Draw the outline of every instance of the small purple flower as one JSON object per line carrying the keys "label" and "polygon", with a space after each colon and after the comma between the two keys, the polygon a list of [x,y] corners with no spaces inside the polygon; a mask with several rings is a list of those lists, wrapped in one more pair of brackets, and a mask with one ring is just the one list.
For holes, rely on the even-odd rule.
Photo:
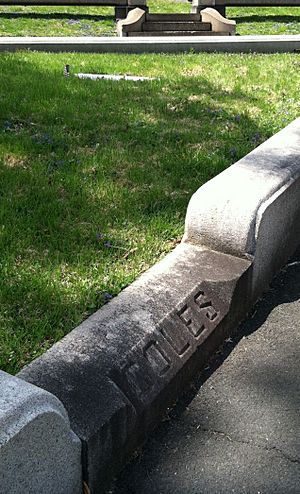
{"label": "small purple flower", "polygon": [[32,136],[31,139],[38,144],[44,145],[47,144],[52,145],[54,144],[54,140],[48,134],[44,134],[40,135],[36,134]]}
{"label": "small purple flower", "polygon": [[47,134],[45,134],[45,135],[41,137],[42,143],[53,144],[53,139]]}
{"label": "small purple flower", "polygon": [[103,233],[99,232],[96,234],[96,239],[99,241],[104,239],[105,237],[105,235]]}
{"label": "small purple flower", "polygon": [[236,122],[240,122],[241,117],[242,116],[238,114],[237,115],[236,114],[234,118]]}
{"label": "small purple flower", "polygon": [[105,291],[104,293],[103,291],[103,301],[106,302],[107,302],[113,298],[113,295]]}
{"label": "small purple flower", "polygon": [[231,148],[229,151],[229,153],[231,157],[235,157],[237,153],[237,152],[236,148]]}
{"label": "small purple flower", "polygon": [[207,108],[207,112],[212,115],[212,116],[217,118],[222,115],[223,111],[223,109],[221,108],[215,109]]}
{"label": "small purple flower", "polygon": [[261,136],[259,132],[257,132],[254,137],[253,140],[256,144],[257,143],[261,140]]}
{"label": "small purple flower", "polygon": [[107,241],[105,242],[104,243],[104,247],[109,248],[113,247],[112,246],[111,242]]}

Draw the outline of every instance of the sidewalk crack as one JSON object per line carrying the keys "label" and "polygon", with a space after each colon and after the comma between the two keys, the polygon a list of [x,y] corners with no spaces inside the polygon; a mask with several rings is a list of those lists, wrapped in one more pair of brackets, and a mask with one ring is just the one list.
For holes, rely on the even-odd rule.
{"label": "sidewalk crack", "polygon": [[218,435],[230,441],[230,442],[248,445],[253,446],[262,450],[269,451],[274,451],[280,456],[286,460],[292,463],[300,464],[300,459],[294,456],[288,454],[276,446],[269,446],[257,443],[252,440],[247,440],[231,436],[223,431],[208,428],[204,428],[198,425],[198,430],[214,435]]}

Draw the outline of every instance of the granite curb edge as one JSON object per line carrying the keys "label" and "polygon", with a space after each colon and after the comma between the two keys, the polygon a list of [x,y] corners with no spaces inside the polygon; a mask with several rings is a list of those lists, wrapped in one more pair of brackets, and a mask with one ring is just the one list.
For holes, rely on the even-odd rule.
{"label": "granite curb edge", "polygon": [[[300,237],[300,119],[297,119],[263,144],[200,188],[192,197],[187,211],[185,233],[182,243],[162,260],[147,271],[115,298],[85,321],[45,353],[22,370],[15,379],[27,386],[33,386],[52,394],[60,401],[67,412],[72,430],[82,442],[82,458],[83,478],[91,494],[103,493],[114,475],[158,423],[162,415],[176,400],[179,394],[195,373],[205,366],[211,355],[238,326],[275,275],[297,248]],[[63,492],[73,494],[73,487]],[[44,492],[54,492],[51,486]]]}
{"label": "granite curb edge", "polygon": [[179,53],[192,51],[196,53],[207,52],[250,53],[273,53],[300,52],[300,35],[246,35],[244,36],[203,36],[191,37],[175,36],[171,38],[165,37],[140,37],[136,39],[132,38],[102,37],[0,37],[0,52],[12,52],[22,50],[28,50],[54,52],[121,53],[131,53],[135,54],[144,53]]}

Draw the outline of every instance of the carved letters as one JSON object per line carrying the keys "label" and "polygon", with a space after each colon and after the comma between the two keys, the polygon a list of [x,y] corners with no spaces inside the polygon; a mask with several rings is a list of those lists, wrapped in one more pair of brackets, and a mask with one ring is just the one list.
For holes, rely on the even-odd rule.
{"label": "carved letters", "polygon": [[154,371],[157,375],[161,376],[167,372],[170,367],[171,363],[170,359],[164,354],[163,349],[159,348],[158,342],[154,341],[156,342],[152,342],[144,348],[144,354]]}
{"label": "carved letters", "polygon": [[194,290],[182,306],[178,307],[161,320],[153,334],[147,337],[125,356],[124,363],[112,372],[110,376],[122,391],[135,406],[139,406],[145,401],[159,381],[167,378],[179,361],[187,358],[189,353],[204,340],[219,323],[227,311],[223,303],[215,297],[210,297],[201,284],[199,288]]}

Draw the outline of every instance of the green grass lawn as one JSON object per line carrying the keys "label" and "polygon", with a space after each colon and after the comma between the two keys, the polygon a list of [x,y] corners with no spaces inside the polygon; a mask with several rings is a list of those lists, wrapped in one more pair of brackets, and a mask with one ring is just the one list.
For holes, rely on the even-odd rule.
{"label": "green grass lawn", "polygon": [[300,8],[287,7],[255,8],[246,7],[244,8],[228,8],[226,14],[227,17],[236,21],[237,25],[237,33],[241,35],[279,35],[286,34],[284,35],[299,34],[300,32]]}
{"label": "green grass lawn", "polygon": [[[116,26],[114,18],[114,8],[106,7],[29,7],[0,6],[0,36],[116,36]],[[253,8],[227,8],[227,17],[237,21],[237,33],[242,34],[300,34],[300,9],[291,7]],[[172,0],[148,0],[150,12],[190,12],[190,3],[179,3]]]}
{"label": "green grass lawn", "polygon": [[[143,271],[176,245],[182,235],[186,208],[191,194],[203,183],[240,158],[299,115],[300,58],[297,54],[281,55],[119,55],[49,54],[21,52],[0,55],[0,194],[0,368],[13,373],[51,345],[131,282]],[[80,80],[73,75],[76,71],[128,74],[151,76],[159,79],[142,83]],[[72,75],[68,78],[63,77],[63,66],[70,63]]]}

